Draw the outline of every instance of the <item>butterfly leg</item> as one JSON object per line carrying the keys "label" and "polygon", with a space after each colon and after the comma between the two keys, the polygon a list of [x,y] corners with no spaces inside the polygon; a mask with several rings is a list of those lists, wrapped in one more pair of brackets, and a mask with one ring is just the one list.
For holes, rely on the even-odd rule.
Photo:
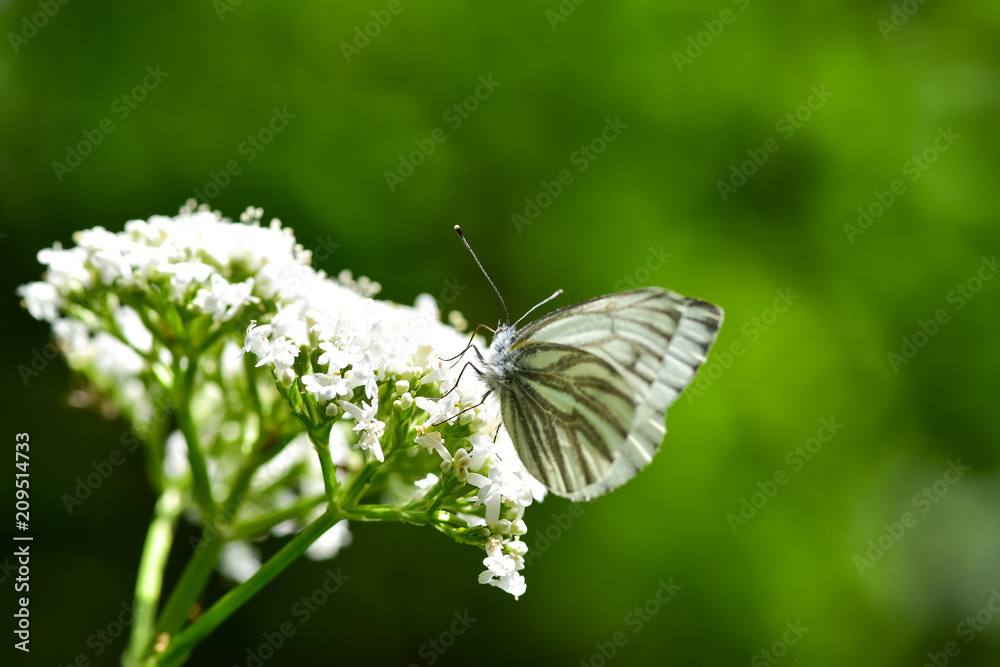
{"label": "butterfly leg", "polygon": [[[492,442],[495,444],[497,440],[502,422],[502,420],[498,425],[493,437]],[[502,415],[502,409],[498,409],[498,420]],[[497,455],[498,460],[500,455]]]}
{"label": "butterfly leg", "polygon": [[[455,382],[453,387],[444,394],[441,395],[438,400],[447,396],[457,388],[463,374],[466,369],[471,367],[478,377],[482,377],[484,373],[473,364],[473,362],[466,362],[459,374],[459,375]],[[478,349],[473,348],[478,353]],[[480,353],[480,361],[482,357]]]}
{"label": "butterfly leg", "polygon": [[476,349],[473,344],[474,339],[479,330],[483,328],[495,334],[495,330],[483,324],[479,324],[474,329],[470,337],[469,343],[467,345],[460,353],[450,358],[440,360],[446,362],[458,359],[464,355],[470,348]]}
{"label": "butterfly leg", "polygon": [[436,426],[450,421],[469,411],[479,407],[484,404],[492,392],[491,390],[487,390],[480,402],[476,404],[464,409],[452,416],[434,424],[431,426]]}

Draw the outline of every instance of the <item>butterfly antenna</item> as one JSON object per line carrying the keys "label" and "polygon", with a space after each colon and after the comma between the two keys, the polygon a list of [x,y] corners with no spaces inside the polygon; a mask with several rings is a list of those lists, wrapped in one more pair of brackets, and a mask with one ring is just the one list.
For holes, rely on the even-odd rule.
{"label": "butterfly antenna", "polygon": [[524,319],[532,312],[541,306],[556,298],[562,294],[564,290],[559,289],[549,297],[534,306],[515,322],[515,326],[521,322]]}
{"label": "butterfly antenna", "polygon": [[510,325],[510,319],[509,312],[502,296],[469,244],[464,235],[459,225],[455,225],[455,230],[471,254],[484,275],[494,290],[500,300],[505,312],[507,325]]}

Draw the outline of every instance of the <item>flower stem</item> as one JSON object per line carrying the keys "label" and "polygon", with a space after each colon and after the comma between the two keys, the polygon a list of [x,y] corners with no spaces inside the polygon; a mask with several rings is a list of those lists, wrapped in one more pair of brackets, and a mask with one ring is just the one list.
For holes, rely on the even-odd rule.
{"label": "flower stem", "polygon": [[230,591],[219,600],[203,615],[173,639],[154,664],[164,667],[171,667],[181,664],[186,660],[194,646],[210,633],[302,554],[308,547],[344,517],[338,512],[326,512],[307,527],[270,559],[249,579]]}
{"label": "flower stem", "polygon": [[426,525],[432,523],[431,515],[424,511],[407,510],[393,505],[357,505],[345,512],[347,519],[358,521],[399,521],[405,523],[417,525]]}
{"label": "flower stem", "polygon": [[195,555],[187,564],[180,578],[162,610],[157,627],[157,634],[172,636],[180,630],[188,616],[189,609],[201,594],[211,575],[223,543],[222,539],[216,534],[215,539],[209,539],[206,535],[196,550]]}
{"label": "flower stem", "polygon": [[172,543],[177,520],[183,508],[181,492],[176,488],[168,487],[160,497],[156,505],[154,517],[149,528],[141,559],[136,585],[134,605],[134,624],[126,654],[126,665],[138,664],[154,636],[156,614],[162,589],[163,573]]}
{"label": "flower stem", "polygon": [[255,443],[251,457],[237,474],[225,503],[223,516],[219,516],[214,523],[205,522],[202,540],[195,549],[195,555],[188,563],[162,612],[157,628],[158,633],[172,636],[180,630],[187,618],[190,608],[201,594],[210,577],[222,546],[229,536],[222,533],[226,526],[234,521],[244,500],[244,496],[254,474],[262,463],[275,455],[294,438],[294,434],[269,433],[264,435]]}
{"label": "flower stem", "polygon": [[197,364],[195,358],[188,356],[188,366],[184,374],[182,393],[177,412],[178,423],[186,441],[188,458],[192,474],[193,487],[195,498],[203,514],[203,521],[207,526],[214,518],[216,510],[211,491],[211,485],[208,475],[206,461],[198,439],[196,428],[191,415],[191,403],[197,371]]}
{"label": "flower stem", "polygon": [[329,443],[331,427],[329,425],[324,428],[308,431],[309,439],[313,444],[318,456],[321,467],[326,495],[327,499],[331,504],[335,502],[336,496],[339,486],[336,476],[336,467],[333,463]]}
{"label": "flower stem", "polygon": [[285,521],[302,517],[310,512],[313,508],[327,500],[325,494],[307,497],[286,508],[248,521],[234,526],[230,536],[233,540],[253,538],[267,532],[276,525]]}
{"label": "flower stem", "polygon": [[373,458],[365,464],[351,483],[345,490],[340,504],[344,509],[353,507],[363,495],[372,479],[378,470],[379,466],[379,462]]}
{"label": "flower stem", "polygon": [[264,430],[264,420],[265,416],[261,399],[256,381],[257,376],[255,367],[250,356],[245,354],[243,358],[245,375],[247,383],[248,394],[250,399],[250,404],[261,421],[261,429]]}

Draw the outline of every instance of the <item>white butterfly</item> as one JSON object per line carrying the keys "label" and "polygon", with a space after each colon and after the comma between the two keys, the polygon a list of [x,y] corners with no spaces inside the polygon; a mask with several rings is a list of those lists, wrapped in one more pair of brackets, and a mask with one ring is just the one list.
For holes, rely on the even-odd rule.
{"label": "white butterfly", "polygon": [[554,311],[520,330],[508,323],[496,329],[483,370],[475,369],[484,383],[500,400],[504,425],[525,468],[551,492],[577,501],[594,498],[625,483],[650,462],[665,435],[665,411],[691,381],[705,359],[722,323],[723,313],[720,307],[654,286],[592,299]]}

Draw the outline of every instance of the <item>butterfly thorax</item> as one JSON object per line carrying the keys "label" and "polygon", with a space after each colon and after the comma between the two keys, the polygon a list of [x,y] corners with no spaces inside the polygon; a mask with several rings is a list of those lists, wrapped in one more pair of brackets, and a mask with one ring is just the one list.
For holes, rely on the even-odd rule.
{"label": "butterfly thorax", "polygon": [[498,393],[504,393],[510,381],[510,375],[513,368],[513,362],[511,347],[516,339],[517,331],[513,325],[504,325],[497,328],[486,359],[486,368],[482,379],[489,389]]}

